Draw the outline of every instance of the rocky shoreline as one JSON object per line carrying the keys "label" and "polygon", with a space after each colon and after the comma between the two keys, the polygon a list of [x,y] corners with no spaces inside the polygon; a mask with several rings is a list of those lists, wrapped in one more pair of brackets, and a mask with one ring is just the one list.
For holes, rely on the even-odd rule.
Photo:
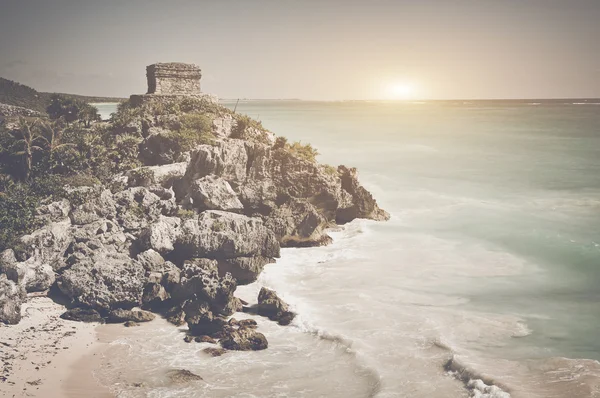
{"label": "rocky shoreline", "polygon": [[[139,157],[145,166],[115,175],[110,184],[89,184],[65,187],[65,198],[40,203],[36,217],[46,225],[20,238],[17,245],[0,253],[0,322],[17,325],[21,318],[21,308],[31,294],[45,294],[67,307],[61,318],[69,321],[122,323],[132,327],[161,315],[174,325],[188,325],[186,340],[220,344],[208,350],[210,355],[221,355],[227,350],[260,350],[268,347],[267,337],[258,331],[254,321],[229,319],[232,314],[242,311],[256,313],[284,325],[290,324],[295,315],[274,291],[262,289],[253,307],[234,296],[237,286],[254,282],[266,264],[275,262],[281,247],[312,247],[332,242],[325,229],[361,218],[385,221],[389,216],[359,183],[356,170],[342,166],[335,168],[317,163],[312,148],[288,143],[250,119],[236,114],[214,103],[210,97],[149,95],[134,105],[125,103],[115,119],[103,125],[120,133],[139,137]],[[172,150],[173,132],[190,118],[204,117],[211,121],[208,141],[182,153]]]}

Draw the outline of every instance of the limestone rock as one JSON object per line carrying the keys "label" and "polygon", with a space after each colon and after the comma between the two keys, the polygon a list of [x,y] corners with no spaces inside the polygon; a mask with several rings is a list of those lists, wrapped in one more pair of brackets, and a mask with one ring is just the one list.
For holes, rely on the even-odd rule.
{"label": "limestone rock", "polygon": [[232,212],[239,212],[243,210],[242,204],[228,182],[223,179],[213,175],[209,175],[194,181],[191,184],[187,198],[189,204],[200,211],[209,210],[220,210]]}
{"label": "limestone rock", "polygon": [[26,293],[23,287],[16,284],[12,280],[7,279],[5,275],[0,274],[0,322],[7,324],[17,324],[21,318],[21,306],[26,297]]}
{"label": "limestone rock", "polygon": [[128,254],[117,251],[113,246],[104,246],[90,252],[88,256],[81,256],[73,258],[71,267],[60,275],[58,282],[59,289],[77,304],[108,311],[114,308],[125,307],[131,307],[140,305],[145,281],[145,269],[137,260],[133,260]]}
{"label": "limestone rock", "polygon": [[379,208],[373,196],[358,182],[358,173],[356,168],[348,168],[344,166],[339,166],[338,171],[341,176],[342,188],[352,195],[352,206],[350,207],[338,210],[336,217],[336,222],[341,223],[348,222],[355,218],[364,218],[383,221],[389,219],[389,214],[383,210]]}
{"label": "limestone rock", "polygon": [[286,325],[290,323],[296,315],[289,310],[287,303],[280,299],[274,291],[273,291],[264,287],[259,291],[257,311],[259,315],[265,316],[272,320],[277,321],[281,324]]}
{"label": "limestone rock", "polygon": [[55,274],[52,268],[49,264],[38,264],[33,261],[25,261],[27,262],[13,263],[7,266],[3,269],[9,279],[18,284],[24,286],[27,292],[35,292],[47,290],[55,281]]}
{"label": "limestone rock", "polygon": [[251,350],[262,350],[268,348],[268,343],[264,335],[251,328],[243,328],[243,327],[236,330],[232,330],[224,337],[220,341],[221,346],[226,349],[246,351]]}
{"label": "limestone rock", "polygon": [[279,257],[279,244],[274,234],[266,227],[260,219],[252,218],[246,216],[220,211],[205,211],[199,215],[198,220],[188,220],[182,225],[180,234],[177,243],[179,253],[187,253],[188,257],[228,258],[260,256],[270,258]]}
{"label": "limestone rock", "polygon": [[140,233],[140,237],[139,239],[141,248],[146,249],[152,249],[160,253],[167,253],[173,251],[175,243],[181,234],[180,225],[181,227],[181,219],[174,217],[167,217],[161,216],[157,221],[150,225]]}
{"label": "limestone rock", "polygon": [[203,380],[202,377],[193,373],[188,370],[183,370],[177,369],[179,370],[172,370],[167,373],[167,375],[172,382],[178,384],[182,384],[197,381]]}
{"label": "limestone rock", "polygon": [[219,260],[219,264],[218,266],[220,273],[225,273],[229,272],[237,281],[238,285],[243,285],[251,283],[255,281],[264,268],[265,265],[274,262],[273,258],[268,258],[260,256],[253,257],[235,257],[235,258]]}
{"label": "limestone rock", "polygon": [[104,320],[97,310],[92,309],[74,308],[67,311],[60,316],[62,319],[81,322],[85,322],[89,323],[92,322],[96,322],[103,323]]}
{"label": "limestone rock", "polygon": [[107,321],[111,323],[120,323],[130,321],[137,322],[135,323],[148,322],[154,320],[155,315],[147,311],[138,310],[134,310],[116,309],[109,313]]}

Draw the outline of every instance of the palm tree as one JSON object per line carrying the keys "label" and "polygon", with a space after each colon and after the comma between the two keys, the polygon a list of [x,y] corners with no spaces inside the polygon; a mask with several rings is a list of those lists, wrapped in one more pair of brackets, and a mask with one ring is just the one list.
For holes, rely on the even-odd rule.
{"label": "palm tree", "polygon": [[43,148],[37,145],[36,141],[38,141],[40,136],[37,130],[37,120],[28,120],[20,116],[17,128],[9,131],[10,136],[14,139],[12,146],[15,150],[14,155],[21,156],[25,158],[25,163],[22,178],[24,180],[28,180],[32,169],[33,153],[35,151],[43,151]]}
{"label": "palm tree", "polygon": [[50,167],[54,168],[54,156],[57,151],[63,148],[76,146],[72,143],[61,143],[64,127],[59,121],[51,123],[40,123],[39,134],[34,140],[42,144],[45,148],[49,155]]}

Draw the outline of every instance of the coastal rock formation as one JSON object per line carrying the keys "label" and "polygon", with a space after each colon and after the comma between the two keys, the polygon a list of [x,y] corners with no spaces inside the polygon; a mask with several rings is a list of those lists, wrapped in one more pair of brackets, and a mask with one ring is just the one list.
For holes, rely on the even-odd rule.
{"label": "coastal rock formation", "polygon": [[291,312],[287,304],[277,296],[277,293],[264,287],[260,291],[258,297],[257,313],[260,315],[265,316],[272,320],[277,322],[282,325],[288,325],[295,318],[295,313]]}
{"label": "coastal rock formation", "polygon": [[26,297],[25,289],[21,286],[16,284],[11,280],[7,279],[5,275],[0,275],[0,322],[7,324],[17,324],[21,319],[21,305]]}
{"label": "coastal rock formation", "polygon": [[[203,342],[218,341],[224,349],[255,350],[267,348],[268,342],[253,319],[227,321],[227,317],[243,309],[242,302],[234,296],[237,286],[255,281],[265,266],[280,257],[280,247],[301,247],[325,245],[331,241],[326,228],[361,218],[385,221],[389,216],[359,183],[356,169],[321,165],[316,161],[314,148],[297,143],[291,144],[262,127],[260,123],[222,107],[200,93],[200,72],[198,68],[181,64],[157,64],[148,68],[149,94],[133,97],[121,107],[115,121],[103,126],[114,134],[135,137],[136,167],[101,182],[65,187],[63,197],[41,201],[36,217],[45,225],[18,240],[18,244],[0,255],[0,322],[18,323],[20,306],[26,292],[50,290],[62,293],[73,308],[63,314],[64,319],[92,322],[127,322],[131,325],[150,320],[155,316],[148,311],[160,313],[176,325],[188,324],[190,342],[197,336]],[[295,315],[273,290],[261,289],[256,308],[258,313],[282,324],[289,324]],[[137,306],[149,311],[131,310]]]}

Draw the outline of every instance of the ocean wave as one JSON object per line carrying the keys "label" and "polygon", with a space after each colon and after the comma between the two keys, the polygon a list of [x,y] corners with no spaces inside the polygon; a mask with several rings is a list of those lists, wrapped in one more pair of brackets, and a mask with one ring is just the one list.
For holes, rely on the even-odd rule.
{"label": "ocean wave", "polygon": [[460,361],[455,354],[443,365],[448,374],[463,382],[473,398],[510,398],[511,396],[506,386],[502,386],[502,383],[487,375],[481,374]]}

